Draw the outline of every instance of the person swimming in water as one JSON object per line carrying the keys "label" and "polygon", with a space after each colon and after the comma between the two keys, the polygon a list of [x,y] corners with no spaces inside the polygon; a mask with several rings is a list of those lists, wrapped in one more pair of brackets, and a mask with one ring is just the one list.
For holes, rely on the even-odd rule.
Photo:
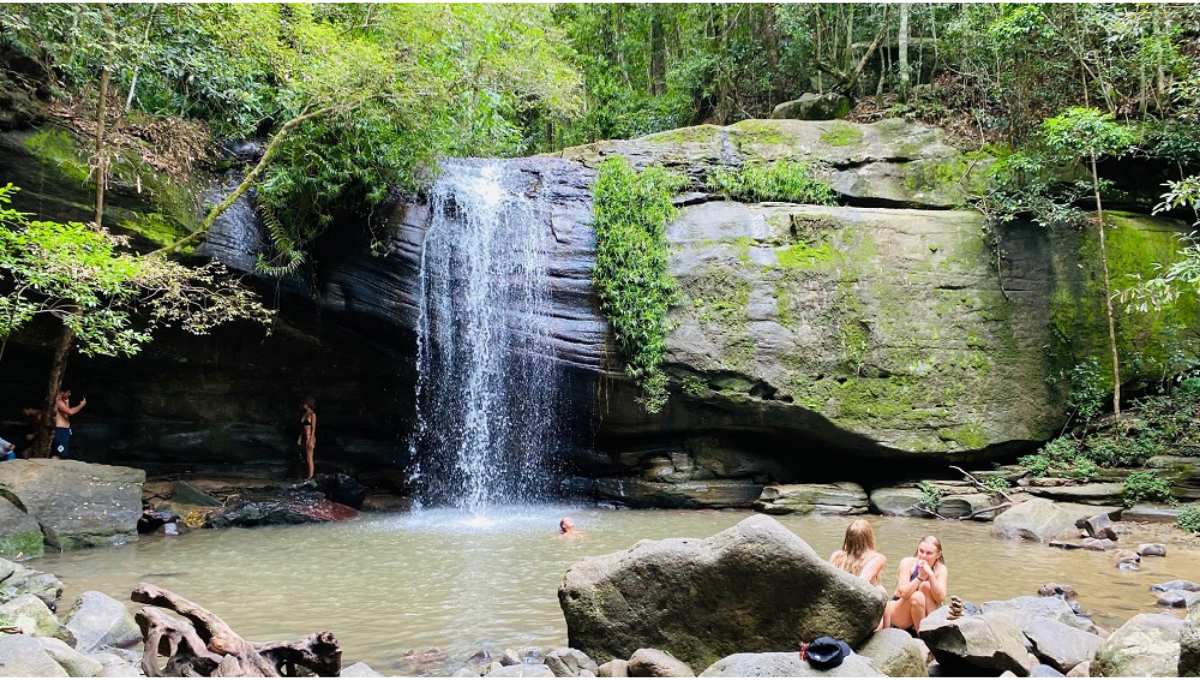
{"label": "person swimming in water", "polygon": [[582,537],[586,533],[576,529],[574,521],[569,517],[563,517],[559,523],[559,527],[560,531],[559,536],[560,538],[571,537]]}

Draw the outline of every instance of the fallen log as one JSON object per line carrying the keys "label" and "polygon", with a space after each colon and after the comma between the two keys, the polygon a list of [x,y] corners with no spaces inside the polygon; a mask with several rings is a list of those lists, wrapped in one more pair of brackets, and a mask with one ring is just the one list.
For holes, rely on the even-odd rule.
{"label": "fallen log", "polygon": [[[141,667],[147,677],[297,677],[301,675],[338,676],[341,668],[341,647],[331,632],[322,631],[293,642],[282,641],[259,643],[246,641],[214,614],[180,596],[150,584],[142,583],[135,588],[131,596],[132,601],[148,605],[134,615],[146,643]],[[171,610],[187,620],[180,622],[153,607]],[[167,657],[166,666],[159,667],[159,656]]]}

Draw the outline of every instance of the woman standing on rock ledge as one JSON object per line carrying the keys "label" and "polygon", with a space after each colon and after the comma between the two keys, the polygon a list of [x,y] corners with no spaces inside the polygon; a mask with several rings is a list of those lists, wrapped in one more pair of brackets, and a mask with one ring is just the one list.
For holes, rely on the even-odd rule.
{"label": "woman standing on rock ledge", "polygon": [[915,556],[904,558],[900,563],[897,584],[893,598],[887,605],[884,612],[883,627],[895,627],[914,633],[919,632],[920,621],[937,608],[946,597],[948,578],[948,569],[945,562],[940,541],[934,536],[930,535],[922,538]]}
{"label": "woman standing on rock ledge", "polygon": [[886,557],[876,550],[872,527],[867,520],[860,519],[853,522],[847,527],[842,548],[831,555],[829,559],[830,563],[837,568],[860,577],[876,586],[880,586],[880,576],[886,564]]}
{"label": "woman standing on rock ledge", "polygon": [[315,400],[311,397],[306,397],[302,403],[302,413],[300,433],[297,443],[301,447],[306,460],[307,468],[307,479],[312,479],[314,475],[314,456],[316,425]]}

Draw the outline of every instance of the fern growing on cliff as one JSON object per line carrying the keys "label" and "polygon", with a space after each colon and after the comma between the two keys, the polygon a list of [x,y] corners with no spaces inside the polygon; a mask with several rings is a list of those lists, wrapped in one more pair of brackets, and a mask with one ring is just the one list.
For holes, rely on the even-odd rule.
{"label": "fern growing on cliff", "polygon": [[658,413],[667,400],[667,378],[661,367],[665,355],[666,314],[676,295],[676,286],[668,271],[668,251],[665,229],[678,213],[670,200],[687,182],[656,165],[638,173],[622,158],[610,158],[600,165],[593,189],[594,214],[593,225],[597,241],[593,280],[599,294],[601,310],[609,321],[615,346],[625,365],[625,372],[643,389],[640,401],[648,413]]}

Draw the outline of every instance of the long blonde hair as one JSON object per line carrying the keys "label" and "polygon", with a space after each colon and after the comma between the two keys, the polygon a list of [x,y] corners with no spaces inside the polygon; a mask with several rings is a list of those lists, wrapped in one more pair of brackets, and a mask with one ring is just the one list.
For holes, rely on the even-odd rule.
{"label": "long blonde hair", "polygon": [[836,552],[831,559],[832,565],[851,574],[858,575],[866,563],[877,554],[872,528],[868,521],[860,519],[851,523],[846,530],[842,549]]}

